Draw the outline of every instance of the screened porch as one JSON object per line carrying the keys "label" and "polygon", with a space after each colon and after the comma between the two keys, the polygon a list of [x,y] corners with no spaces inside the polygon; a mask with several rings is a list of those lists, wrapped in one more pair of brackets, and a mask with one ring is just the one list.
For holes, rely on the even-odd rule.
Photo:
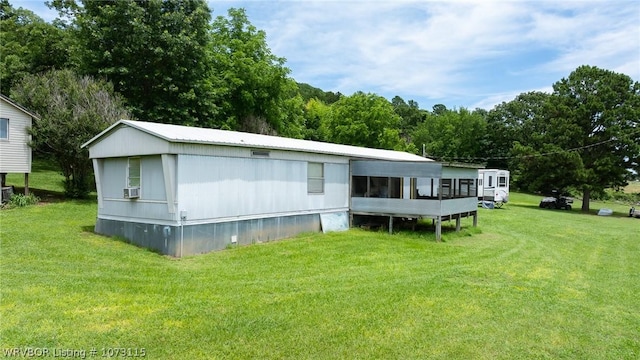
{"label": "screened porch", "polygon": [[477,226],[477,168],[463,165],[444,164],[435,162],[402,162],[353,160],[351,164],[351,184],[350,209],[352,220],[354,215],[389,216],[389,228],[392,232],[394,218],[422,218],[433,219],[437,240],[441,239],[442,222],[456,219],[456,230],[460,230],[460,219],[473,216],[473,225]]}

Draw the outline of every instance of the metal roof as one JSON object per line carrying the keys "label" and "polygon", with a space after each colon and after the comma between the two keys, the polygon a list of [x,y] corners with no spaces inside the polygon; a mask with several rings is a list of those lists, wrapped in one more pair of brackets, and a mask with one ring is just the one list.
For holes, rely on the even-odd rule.
{"label": "metal roof", "polygon": [[229,146],[234,146],[295,151],[336,155],[367,159],[378,159],[402,161],[434,161],[417,155],[404,152],[389,150],[375,149],[346,145],[296,139],[250,133],[205,128],[201,128],[167,124],[127,120],[120,120],[81,146],[86,147],[97,141],[113,130],[120,126],[128,126],[158,137],[170,142],[185,143],[194,143]]}

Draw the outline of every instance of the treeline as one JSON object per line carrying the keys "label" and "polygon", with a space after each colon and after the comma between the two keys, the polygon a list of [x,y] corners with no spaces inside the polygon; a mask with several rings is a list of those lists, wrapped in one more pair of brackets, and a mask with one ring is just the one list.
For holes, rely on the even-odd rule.
{"label": "treeline", "polygon": [[[42,118],[34,128],[34,145],[38,151],[57,154],[49,139],[61,133],[80,134],[70,146],[76,146],[122,116],[139,120],[244,131],[370,147],[409,151],[443,161],[473,163],[512,170],[514,186],[529,191],[547,191],[553,188],[580,190],[587,210],[591,194],[600,194],[607,188],[622,186],[637,175],[640,152],[640,85],[626,75],[591,66],[582,66],[554,84],[552,93],[527,92],[490,110],[458,108],[439,104],[427,110],[412,100],[407,101],[397,96],[389,100],[373,93],[357,92],[351,95],[329,92],[296,82],[290,75],[285,59],[272,53],[267,44],[265,32],[252,25],[243,9],[230,9],[226,15],[214,17],[204,0],[96,1],[54,0],[50,4],[61,13],[60,18],[49,24],[27,10],[13,8],[8,0],[0,0],[1,62],[0,85],[17,101],[37,112]],[[77,106],[74,111],[64,111],[83,99],[81,91],[64,91],[74,82],[95,82],[96,101],[112,107]],[[71,188],[77,175],[65,173]],[[87,155],[78,150],[76,162]],[[51,93],[66,100],[54,102]]]}

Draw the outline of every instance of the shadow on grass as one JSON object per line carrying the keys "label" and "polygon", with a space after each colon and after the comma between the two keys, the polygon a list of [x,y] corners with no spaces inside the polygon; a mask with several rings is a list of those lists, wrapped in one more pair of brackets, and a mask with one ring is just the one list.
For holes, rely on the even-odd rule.
{"label": "shadow on grass", "polygon": [[[40,198],[40,203],[57,203],[66,201],[97,202],[97,194],[94,192],[90,193],[87,197],[80,199],[75,199],[67,198],[63,192],[34,188],[30,187],[29,192]],[[14,186],[14,194],[24,194],[24,187]]]}
{"label": "shadow on grass", "polygon": [[[393,234],[416,235],[426,235],[431,238],[435,243],[435,232],[436,230],[435,221],[431,219],[410,219],[394,218],[393,225]],[[353,228],[358,228],[367,231],[388,233],[389,227],[389,216],[370,216],[366,221],[353,225]],[[443,243],[451,235],[469,236],[474,233],[480,233],[477,227],[466,226],[462,226],[460,231],[456,231],[456,224],[455,220],[442,221],[441,231]]]}
{"label": "shadow on grass", "polygon": [[[63,192],[60,192],[42,189],[34,188],[30,187],[29,190],[30,193],[33,194],[39,198],[41,203],[52,203],[61,202],[67,200],[65,197]],[[13,190],[15,194],[24,194],[24,187],[14,186],[14,190]]]}
{"label": "shadow on grass", "polygon": [[[572,210],[550,209],[540,208],[539,205],[533,204],[511,204],[511,206],[530,209],[539,211],[548,212],[553,212],[564,213],[573,215],[588,216],[599,216],[598,213],[599,209],[590,209],[589,212],[584,212],[579,208],[573,207]],[[616,211],[614,211],[612,215],[608,215],[609,217],[624,218],[629,217],[627,213]]]}

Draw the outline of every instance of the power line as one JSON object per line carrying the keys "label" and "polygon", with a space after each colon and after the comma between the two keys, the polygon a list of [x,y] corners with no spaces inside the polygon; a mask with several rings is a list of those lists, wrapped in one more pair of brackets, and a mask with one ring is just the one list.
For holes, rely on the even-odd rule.
{"label": "power line", "polygon": [[596,143],[578,147],[565,150],[560,150],[551,152],[536,154],[527,155],[507,156],[483,157],[468,157],[464,158],[434,157],[438,160],[455,161],[462,161],[475,162],[479,160],[483,161],[494,160],[502,160],[519,159],[541,157],[553,155],[568,152],[577,151],[589,148],[598,146],[610,142],[617,140],[615,139],[609,139]]}

